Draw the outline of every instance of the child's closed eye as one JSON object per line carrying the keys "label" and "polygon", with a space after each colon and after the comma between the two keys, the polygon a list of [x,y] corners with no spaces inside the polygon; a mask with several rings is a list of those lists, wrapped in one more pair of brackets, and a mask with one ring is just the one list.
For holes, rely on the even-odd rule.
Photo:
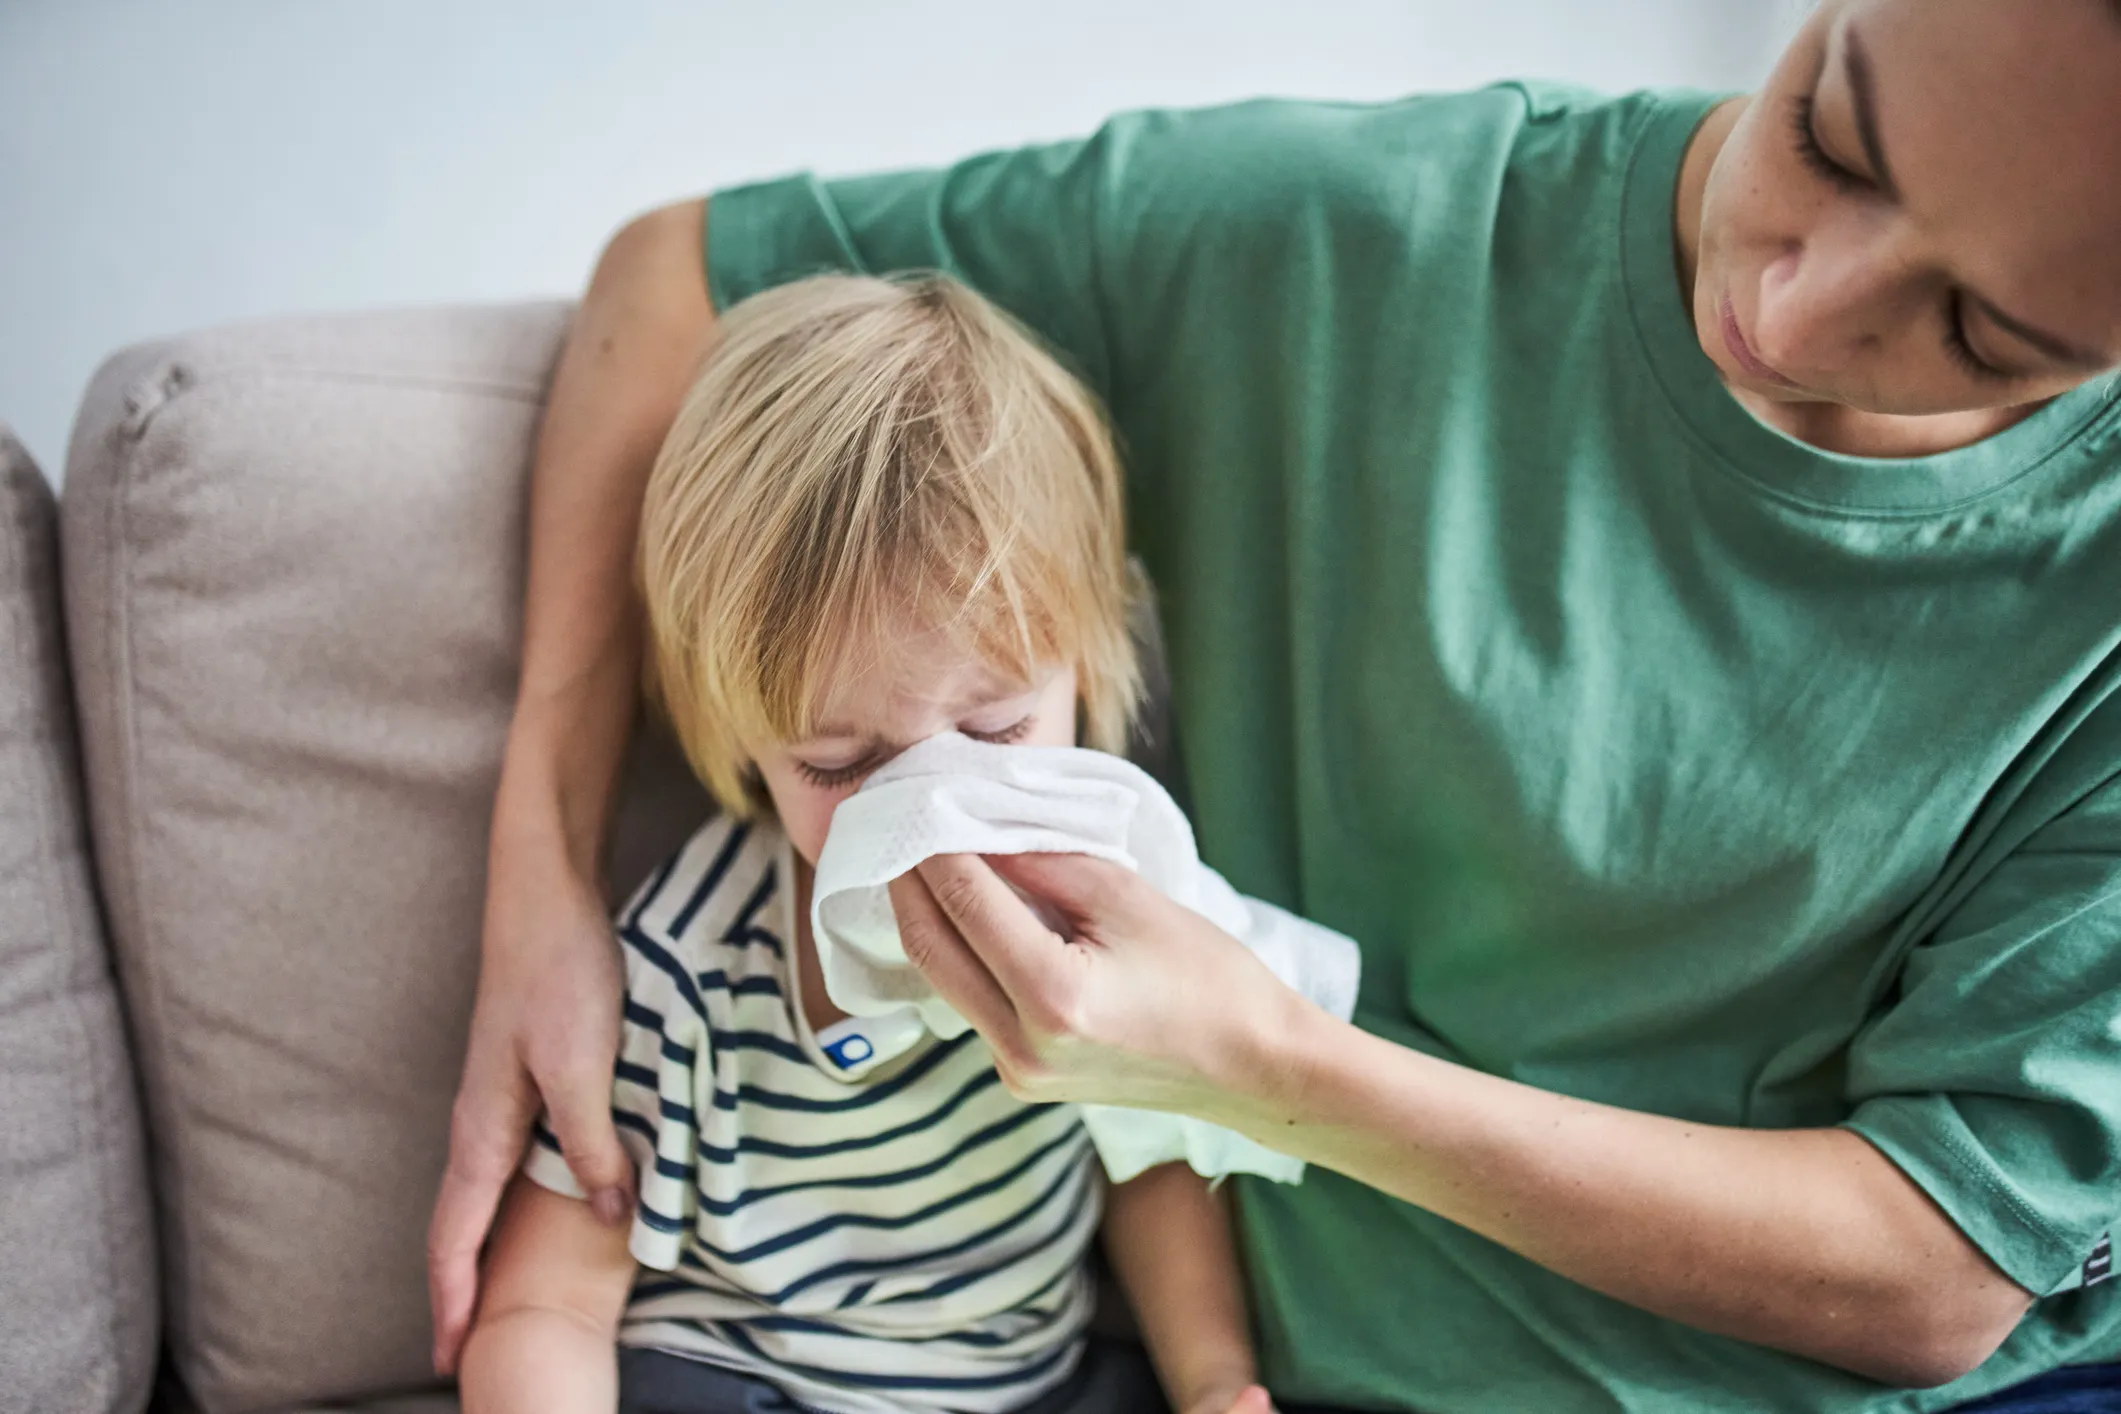
{"label": "child's closed eye", "polygon": [[795,762],[796,772],[809,784],[820,789],[837,789],[853,783],[874,768],[875,762],[868,756],[842,766],[823,767],[799,760]]}
{"label": "child's closed eye", "polygon": [[965,735],[981,741],[996,744],[1007,744],[1021,739],[1031,731],[1036,721],[1035,714],[1027,714],[1009,726],[995,731],[982,731],[966,727],[961,729]]}

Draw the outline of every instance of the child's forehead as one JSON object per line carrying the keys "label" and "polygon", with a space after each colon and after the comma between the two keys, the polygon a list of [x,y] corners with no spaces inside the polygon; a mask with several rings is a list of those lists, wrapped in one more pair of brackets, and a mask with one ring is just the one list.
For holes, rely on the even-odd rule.
{"label": "child's forehead", "polygon": [[813,700],[813,727],[803,735],[809,739],[898,735],[894,727],[911,719],[952,718],[1033,692],[1035,682],[1013,664],[997,663],[940,633],[912,635],[842,654],[817,687]]}

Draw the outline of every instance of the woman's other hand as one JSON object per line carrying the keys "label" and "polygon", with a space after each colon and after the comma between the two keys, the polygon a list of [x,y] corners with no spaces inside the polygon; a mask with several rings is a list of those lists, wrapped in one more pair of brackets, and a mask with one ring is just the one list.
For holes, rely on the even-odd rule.
{"label": "woman's other hand", "polygon": [[453,1368],[478,1294],[478,1254],[542,1099],[573,1169],[605,1221],[622,1221],[630,1205],[631,1169],[609,1119],[611,1068],[618,1042],[621,969],[596,878],[618,774],[638,702],[641,625],[632,579],[634,547],[648,473],[715,329],[703,264],[705,202],[691,198],[630,220],[609,242],[574,318],[547,400],[532,476],[523,660],[494,819],[480,984],[465,1072],[455,1107],[450,1160],[430,1229],[428,1263],[438,1371]]}
{"label": "woman's other hand", "polygon": [[[944,997],[986,1038],[1009,1089],[1025,1099],[1116,1104],[1176,1111],[1225,1122],[1289,1092],[1298,1080],[1275,1044],[1312,1006],[1232,937],[1120,866],[1077,855],[957,856],[932,857],[890,886],[906,954]],[[1065,938],[1039,920],[1016,889],[1048,903],[1069,931]]]}
{"label": "woman's other hand", "polygon": [[622,978],[608,915],[599,892],[562,865],[512,864],[497,845],[484,932],[481,975],[464,1074],[454,1107],[449,1161],[430,1227],[428,1257],[437,1372],[449,1373],[456,1363],[477,1300],[480,1252],[502,1193],[521,1163],[527,1136],[543,1105],[577,1180],[590,1192],[592,1210],[607,1226],[623,1223],[631,1212],[633,1169],[610,1117],[611,1075],[619,1041]]}

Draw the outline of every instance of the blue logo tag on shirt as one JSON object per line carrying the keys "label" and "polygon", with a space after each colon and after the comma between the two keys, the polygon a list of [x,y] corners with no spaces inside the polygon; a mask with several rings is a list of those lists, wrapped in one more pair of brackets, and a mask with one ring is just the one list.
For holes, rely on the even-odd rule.
{"label": "blue logo tag on shirt", "polygon": [[821,1047],[829,1058],[844,1070],[865,1062],[875,1054],[875,1048],[868,1038],[858,1033],[854,1033],[837,1038]]}

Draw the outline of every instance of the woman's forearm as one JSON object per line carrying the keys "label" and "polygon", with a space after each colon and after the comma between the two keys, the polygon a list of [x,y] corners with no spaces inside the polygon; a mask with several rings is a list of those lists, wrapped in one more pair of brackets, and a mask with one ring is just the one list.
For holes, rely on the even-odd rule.
{"label": "woman's forearm", "polygon": [[1372,1185],[1492,1239],[1551,1270],[1631,1304],[1706,1329],[1791,1351],[1896,1385],[1941,1384],[1985,1359],[2025,1312],[2031,1298],[1986,1258],[1910,1179],[1865,1140],[1841,1129],[1758,1131],[1699,1124],[1576,1100],[1460,1067],[1380,1039],[1307,1009],[1255,1069],[1278,1080],[1233,1119],[1264,1142]]}
{"label": "woman's forearm", "polygon": [[642,629],[631,567],[648,473],[712,335],[714,319],[704,277],[704,201],[693,200],[652,211],[628,224],[610,241],[581,304],[553,380],[532,476],[523,663],[495,820],[497,850],[546,857],[559,848],[583,878],[594,877],[637,698]]}

